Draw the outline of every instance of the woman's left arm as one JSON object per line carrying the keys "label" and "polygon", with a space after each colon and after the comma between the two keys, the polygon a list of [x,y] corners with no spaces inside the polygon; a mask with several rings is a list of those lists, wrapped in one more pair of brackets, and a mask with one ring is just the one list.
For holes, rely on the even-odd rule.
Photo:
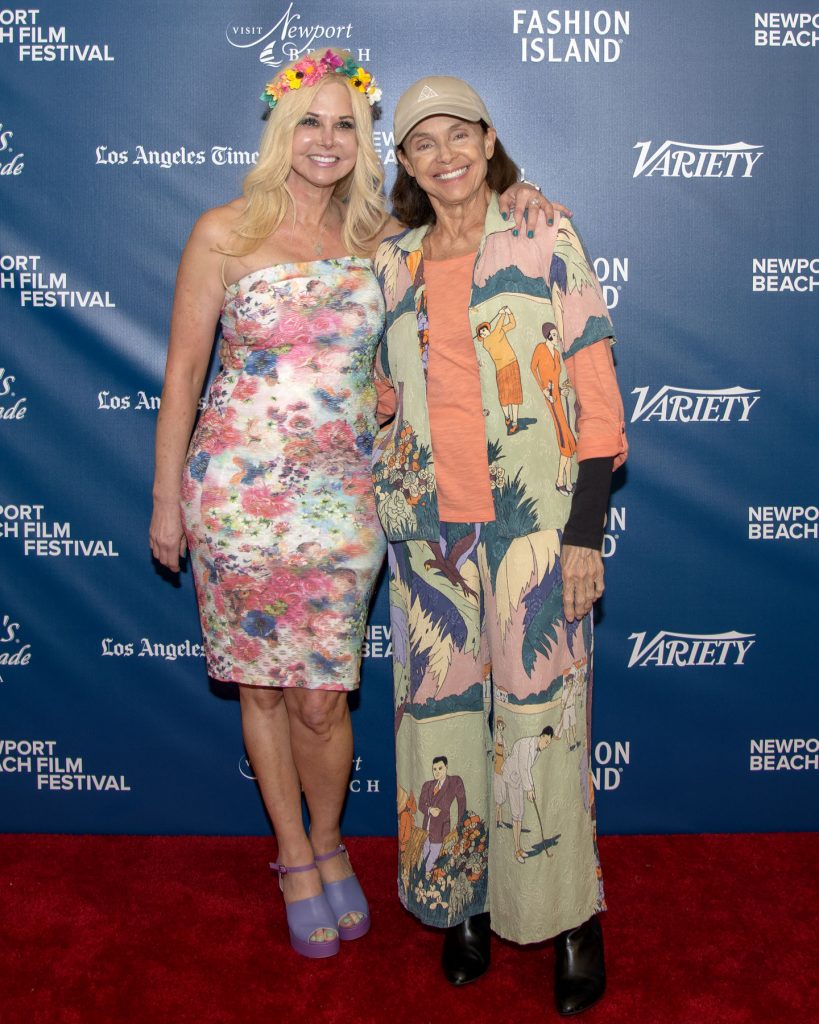
{"label": "woman's left arm", "polygon": [[[571,217],[573,212],[561,203],[551,201],[538,190],[537,186],[525,181],[514,183],[499,196],[499,208],[504,219],[512,218],[515,224],[514,232],[519,233],[525,225],[529,237],[533,237],[539,224],[552,225],[556,211],[565,216]],[[398,234],[406,229],[406,225],[402,223],[393,215],[389,215],[375,239],[375,245],[380,244],[384,239]]]}
{"label": "woman's left arm", "polygon": [[604,572],[601,551],[613,469],[624,461],[627,453],[623,408],[611,354],[611,339],[605,338],[584,348],[565,360],[568,377],[577,397],[578,471],[569,518],[563,531],[562,564],[564,587],[564,613],[570,622],[590,612],[593,603],[604,592]]}

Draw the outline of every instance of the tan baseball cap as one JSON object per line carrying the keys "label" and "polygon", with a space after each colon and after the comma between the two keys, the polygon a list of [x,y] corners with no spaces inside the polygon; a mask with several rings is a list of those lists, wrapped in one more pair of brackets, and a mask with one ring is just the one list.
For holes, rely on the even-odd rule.
{"label": "tan baseball cap", "polygon": [[461,79],[449,76],[427,76],[417,81],[404,92],[397,104],[394,116],[394,136],[396,145],[400,145],[415,126],[427,117],[444,114],[475,122],[482,120],[490,127],[494,126],[483,101],[471,86]]}

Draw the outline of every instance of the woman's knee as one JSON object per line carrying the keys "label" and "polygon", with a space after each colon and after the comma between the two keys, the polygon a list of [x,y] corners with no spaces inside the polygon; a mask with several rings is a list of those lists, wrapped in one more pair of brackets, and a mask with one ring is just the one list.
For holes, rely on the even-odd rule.
{"label": "woman's knee", "polygon": [[294,716],[304,728],[322,739],[329,739],[336,727],[343,723],[348,713],[347,696],[346,692],[334,691],[316,691],[294,690],[287,693],[285,698],[291,720]]}
{"label": "woman's knee", "polygon": [[240,705],[243,714],[273,714],[282,706],[284,698],[284,692],[280,689],[269,687],[259,687],[239,686]]}

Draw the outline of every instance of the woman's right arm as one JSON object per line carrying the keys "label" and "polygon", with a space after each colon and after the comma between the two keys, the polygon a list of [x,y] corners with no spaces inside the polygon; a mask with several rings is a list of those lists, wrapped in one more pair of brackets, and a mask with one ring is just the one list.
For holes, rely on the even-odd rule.
{"label": "woman's right arm", "polygon": [[229,233],[226,229],[229,213],[224,207],[206,212],[196,223],[183,252],[176,281],[164,383],[157,422],[155,475],[153,489],[153,512],[149,534],[151,550],[155,558],[172,571],[179,571],[179,558],[186,553],[180,506],[182,472],[224,296],[224,289],[221,278],[222,255],[214,249],[216,245],[223,245]]}

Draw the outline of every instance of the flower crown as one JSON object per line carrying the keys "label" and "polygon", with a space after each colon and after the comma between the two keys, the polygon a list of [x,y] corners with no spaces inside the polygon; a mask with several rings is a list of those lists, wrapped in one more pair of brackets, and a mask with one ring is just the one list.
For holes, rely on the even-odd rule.
{"label": "flower crown", "polygon": [[364,94],[371,106],[380,100],[382,93],[371,74],[353,60],[352,56],[342,57],[328,49],[321,58],[306,57],[290,66],[269,82],[260,98],[272,111],[284,94],[302,87],[315,85],[327,74],[336,73],[347,77],[355,89]]}

